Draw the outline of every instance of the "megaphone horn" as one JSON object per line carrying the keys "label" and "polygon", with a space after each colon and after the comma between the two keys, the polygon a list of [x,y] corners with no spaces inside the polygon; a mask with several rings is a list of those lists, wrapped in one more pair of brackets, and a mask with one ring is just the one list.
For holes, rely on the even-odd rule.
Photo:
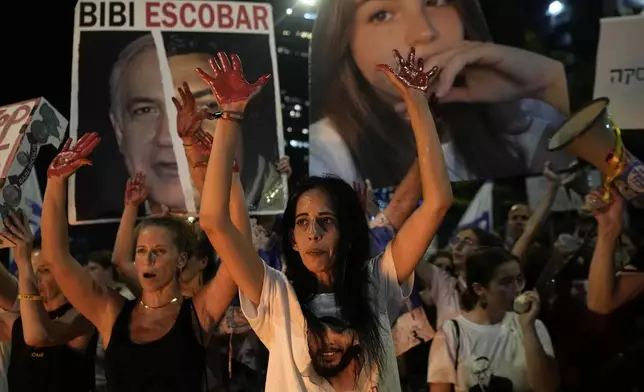
{"label": "megaphone horn", "polygon": [[[605,187],[614,184],[622,196],[637,207],[644,207],[644,164],[624,148],[621,138],[621,131],[614,126],[608,114],[609,99],[605,98],[599,98],[590,102],[570,117],[551,137],[548,148],[551,151],[563,150],[589,163],[598,169],[606,178]],[[602,206],[598,204],[595,208]]]}

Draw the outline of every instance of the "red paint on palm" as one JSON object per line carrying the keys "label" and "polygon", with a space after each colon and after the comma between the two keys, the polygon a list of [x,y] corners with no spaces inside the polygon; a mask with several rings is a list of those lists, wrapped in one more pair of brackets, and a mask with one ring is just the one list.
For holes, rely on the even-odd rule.
{"label": "red paint on palm", "polygon": [[125,200],[125,205],[133,205],[138,206],[142,203],[147,199],[149,192],[149,188],[145,185],[146,178],[145,174],[141,172],[137,172],[134,177],[130,178],[126,183]]}
{"label": "red paint on palm", "polygon": [[393,68],[385,64],[380,64],[376,66],[377,69],[383,71],[393,73],[406,87],[416,89],[422,91],[423,93],[427,93],[431,81],[435,79],[441,71],[438,67],[433,67],[429,72],[424,72],[424,60],[420,58],[416,60],[415,55],[415,48],[411,47],[409,51],[407,60],[405,60],[397,50],[393,50],[393,56],[398,68],[395,72]]}
{"label": "red paint on palm", "polygon": [[172,101],[174,104],[177,111],[177,131],[180,138],[193,137],[201,128],[202,121],[210,117],[208,109],[196,110],[196,103],[188,84],[184,82],[177,90],[181,99],[181,102],[173,96]]}
{"label": "red paint on palm", "polygon": [[50,165],[47,172],[48,178],[56,177],[67,178],[73,174],[81,167],[86,165],[91,166],[93,162],[87,159],[96,146],[101,142],[101,137],[95,132],[84,134],[73,147],[71,137],[67,140],[61,151],[54,159]]}
{"label": "red paint on palm", "polygon": [[209,157],[211,152],[213,139],[212,135],[206,132],[201,129],[199,129],[193,138],[193,142],[195,147],[202,155]]}
{"label": "red paint on palm", "polygon": [[218,52],[217,56],[219,61],[213,57],[208,60],[215,77],[209,75],[200,68],[196,70],[199,76],[211,89],[219,105],[237,102],[246,102],[260,91],[263,86],[268,82],[270,75],[268,74],[262,75],[255,83],[248,83],[244,75],[241,61],[238,55],[234,53],[231,54],[229,59],[225,52]]}

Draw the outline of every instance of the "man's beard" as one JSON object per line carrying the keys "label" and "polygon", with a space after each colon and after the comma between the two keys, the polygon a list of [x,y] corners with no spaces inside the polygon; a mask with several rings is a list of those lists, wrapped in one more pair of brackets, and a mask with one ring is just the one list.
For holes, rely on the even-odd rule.
{"label": "man's beard", "polygon": [[343,353],[341,358],[337,365],[331,366],[326,365],[321,353],[316,353],[310,352],[310,354],[314,371],[320,376],[327,379],[332,378],[336,376],[346,369],[353,359],[357,358],[361,351],[360,346],[354,345],[349,348]]}

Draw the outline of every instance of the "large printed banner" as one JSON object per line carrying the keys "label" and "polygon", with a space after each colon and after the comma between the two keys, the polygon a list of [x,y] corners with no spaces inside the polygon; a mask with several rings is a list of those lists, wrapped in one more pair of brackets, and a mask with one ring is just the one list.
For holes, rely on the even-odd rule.
{"label": "large printed banner", "polygon": [[[119,221],[122,212],[125,184],[128,177],[140,171],[147,175],[147,183],[151,190],[147,206],[149,212],[159,212],[164,205],[174,212],[198,213],[200,194],[193,186],[182,144],[176,132],[176,111],[171,101],[178,86],[187,81],[200,108],[217,109],[216,101],[208,87],[195,73],[195,68],[210,69],[208,59],[220,50],[240,54],[248,80],[254,81],[263,73],[271,73],[273,77],[258,96],[248,106],[242,128],[239,151],[241,176],[251,214],[276,214],[284,210],[287,194],[286,179],[276,171],[275,163],[284,152],[277,63],[271,6],[263,3],[192,1],[94,1],[79,1],[76,8],[74,43],[70,134],[75,139],[88,132],[99,132],[103,141],[92,155],[93,167],[79,171],[70,182],[69,221],[73,224]],[[215,128],[216,120],[203,122],[204,129],[212,133]]]}
{"label": "large printed banner", "polygon": [[[335,17],[337,1],[317,1],[317,14],[310,47],[310,82],[309,175],[335,174],[349,183],[370,181],[377,196],[382,190],[399,185],[408,172],[417,155],[414,135],[410,125],[410,114],[396,89],[375,66],[384,63],[393,67],[397,66],[391,55],[393,48],[407,52],[409,43],[400,37],[407,35],[406,22],[380,28],[368,23],[359,23]],[[551,162],[555,171],[565,169],[574,159],[563,152],[548,152],[548,141],[566,117],[554,106],[522,91],[526,87],[511,81],[523,80],[524,76],[510,75],[493,64],[469,64],[461,69],[457,64],[476,57],[458,49],[452,57],[446,55],[460,46],[460,35],[446,27],[439,32],[447,38],[443,45],[416,49],[416,58],[422,58],[427,65],[436,58],[444,69],[438,79],[457,73],[452,82],[452,88],[435,101],[428,97],[440,139],[449,177],[453,182],[515,177],[542,173],[545,162]],[[478,37],[490,36],[479,1],[460,0],[457,7],[463,23]],[[455,17],[453,12],[443,12],[435,14],[433,24],[437,26],[452,26]],[[519,52],[523,62],[535,62],[534,54]],[[351,31],[351,39],[346,39],[346,31]]]}
{"label": "large printed banner", "polygon": [[644,128],[644,47],[641,42],[641,38],[644,37],[644,15],[631,16],[602,19],[598,46],[594,93],[595,97],[608,97],[611,101],[610,112],[616,123],[623,129],[639,130]]}

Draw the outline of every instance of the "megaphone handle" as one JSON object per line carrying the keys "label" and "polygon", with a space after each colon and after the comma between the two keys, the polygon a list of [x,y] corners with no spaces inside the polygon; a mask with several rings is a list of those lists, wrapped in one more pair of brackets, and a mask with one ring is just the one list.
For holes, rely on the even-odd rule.
{"label": "megaphone handle", "polygon": [[611,127],[615,130],[616,142],[614,152],[607,157],[607,163],[613,167],[613,172],[611,175],[607,175],[604,184],[605,191],[602,199],[605,202],[609,202],[611,198],[610,186],[614,179],[621,174],[624,168],[625,151],[621,134],[621,129],[617,126],[615,124],[610,117],[608,119]]}

